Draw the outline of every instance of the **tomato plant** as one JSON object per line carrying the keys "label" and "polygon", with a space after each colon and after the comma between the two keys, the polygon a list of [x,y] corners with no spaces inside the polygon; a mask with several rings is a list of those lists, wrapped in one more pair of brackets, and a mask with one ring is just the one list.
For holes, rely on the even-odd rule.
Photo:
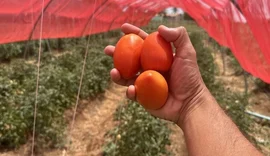
{"label": "tomato plant", "polygon": [[119,123],[115,128],[108,132],[107,137],[109,137],[108,141],[104,147],[104,156],[140,156],[138,155],[145,156],[168,156],[172,154],[166,148],[170,143],[169,137],[171,131],[167,126],[167,122],[154,117],[147,112],[145,110],[142,106],[135,102],[129,100],[127,105],[118,107],[115,113],[115,120]]}
{"label": "tomato plant", "polygon": [[[84,58],[85,48],[85,38],[77,39],[79,42],[77,46],[70,44],[74,47],[69,49],[69,52],[57,56],[52,53],[46,52],[42,53],[41,58],[39,88],[36,130],[36,149],[50,147],[62,147],[66,137],[64,132],[68,121],[65,120],[64,115],[65,110],[69,108],[75,104],[80,78],[81,70]],[[29,61],[17,58],[11,60],[9,64],[0,64],[0,114],[4,115],[0,119],[0,147],[17,147],[21,144],[26,142],[31,135],[33,124],[33,116],[35,99],[36,75],[36,56]],[[113,66],[112,61],[109,56],[105,56],[102,52],[104,44],[109,44],[102,41],[105,35],[94,35],[95,40],[91,43],[86,64],[84,78],[80,96],[81,99],[92,98],[98,94],[104,92],[108,86],[110,81],[109,72]],[[72,46],[68,45],[71,39],[63,39],[66,48]],[[17,49],[9,45],[11,50]]]}

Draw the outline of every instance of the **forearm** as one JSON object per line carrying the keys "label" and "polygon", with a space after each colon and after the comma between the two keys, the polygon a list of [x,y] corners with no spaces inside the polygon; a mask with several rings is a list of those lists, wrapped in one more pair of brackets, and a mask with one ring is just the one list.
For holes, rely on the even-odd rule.
{"label": "forearm", "polygon": [[224,112],[217,103],[210,93],[208,91],[200,98],[203,98],[196,102],[202,102],[191,113],[187,114],[188,116],[182,121],[181,126],[184,132],[188,150],[190,156],[202,156],[200,155],[213,156],[221,155],[228,156],[241,156],[239,155],[252,156],[261,155],[257,150],[241,133],[237,127],[232,121]]}

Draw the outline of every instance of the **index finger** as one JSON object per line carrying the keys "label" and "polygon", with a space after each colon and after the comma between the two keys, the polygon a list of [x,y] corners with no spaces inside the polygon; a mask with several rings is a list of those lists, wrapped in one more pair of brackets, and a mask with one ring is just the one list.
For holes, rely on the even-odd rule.
{"label": "index finger", "polygon": [[127,23],[126,23],[121,26],[121,30],[126,34],[128,34],[132,33],[136,34],[142,38],[143,39],[145,39],[148,35],[146,32],[135,26]]}

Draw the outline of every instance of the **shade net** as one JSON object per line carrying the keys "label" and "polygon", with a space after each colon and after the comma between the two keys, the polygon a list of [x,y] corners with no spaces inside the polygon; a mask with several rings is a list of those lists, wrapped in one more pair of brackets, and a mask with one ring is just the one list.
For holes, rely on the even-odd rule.
{"label": "shade net", "polygon": [[[137,26],[144,26],[159,12],[168,7],[180,7],[186,12],[213,38],[222,45],[230,48],[242,67],[248,72],[266,82],[270,83],[270,25],[269,21],[270,15],[270,0],[237,0],[238,5],[233,4],[230,0],[44,0],[44,8],[41,0],[0,0],[0,44],[28,40],[39,39],[41,34],[43,39],[50,38],[56,38],[79,37],[83,36],[111,30],[118,28],[125,22],[131,23]],[[41,29],[41,21],[42,23],[42,32]]]}

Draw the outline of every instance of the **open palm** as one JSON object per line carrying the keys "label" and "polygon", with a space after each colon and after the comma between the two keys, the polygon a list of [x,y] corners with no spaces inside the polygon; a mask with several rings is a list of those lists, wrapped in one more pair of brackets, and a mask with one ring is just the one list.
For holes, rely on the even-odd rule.
{"label": "open palm", "polygon": [[[187,116],[189,112],[192,112],[192,109],[196,108],[196,101],[203,93],[206,88],[201,77],[197,63],[196,53],[191,43],[187,32],[184,27],[172,28],[168,28],[164,26],[159,26],[158,31],[163,38],[167,41],[173,43],[175,50],[174,60],[168,75],[167,79],[169,87],[169,96],[164,106],[157,110],[146,110],[153,115],[160,118],[173,121],[174,123],[182,122],[184,116]],[[128,86],[127,93],[127,97],[135,101],[136,91],[133,85],[136,78],[128,80],[122,79],[118,70],[114,68],[110,73],[112,80],[116,83],[121,85]],[[139,28],[129,24],[124,24],[121,28],[124,33],[127,34],[132,33],[137,34],[144,39],[148,34]],[[108,55],[113,56],[114,46],[107,46],[103,51]]]}

